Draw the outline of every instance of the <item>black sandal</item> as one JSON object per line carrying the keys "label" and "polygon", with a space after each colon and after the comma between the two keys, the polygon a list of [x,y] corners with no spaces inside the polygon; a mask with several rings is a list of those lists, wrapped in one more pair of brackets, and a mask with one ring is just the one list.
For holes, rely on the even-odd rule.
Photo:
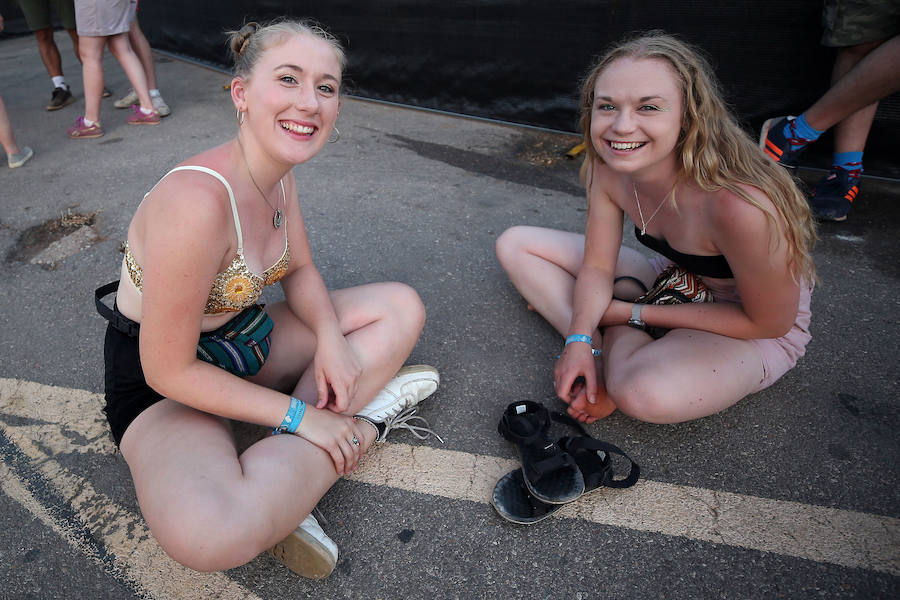
{"label": "black sandal", "polygon": [[[583,475],[585,483],[585,494],[592,492],[604,486],[614,488],[625,488],[633,486],[638,480],[640,473],[640,467],[618,447],[585,434],[577,437],[566,437],[559,440],[558,445],[573,457]],[[531,495],[520,470],[515,470],[502,477],[495,486],[491,503],[500,516],[509,521],[520,524],[533,524],[548,517],[560,509],[562,505],[543,502]],[[610,453],[621,455],[632,464],[627,476],[621,479],[615,479]],[[556,412],[552,417],[557,420],[557,415],[566,416]],[[579,429],[584,430],[575,422]]]}
{"label": "black sandal", "polygon": [[[582,472],[585,482],[585,494],[595,490],[603,486],[613,488],[627,488],[633,486],[640,477],[640,466],[618,447],[610,443],[599,440],[589,435],[582,436],[561,438],[558,443],[563,448],[573,457]],[[626,459],[631,465],[627,476],[620,479],[614,479],[614,472],[610,454],[616,454]]]}
{"label": "black sandal", "polygon": [[508,521],[519,524],[533,524],[546,518],[562,508],[563,504],[549,504],[536,499],[529,491],[525,483],[521,469],[516,469],[503,476],[497,483],[493,491],[491,503],[499,515]]}
{"label": "black sandal", "polygon": [[550,414],[543,405],[531,401],[513,402],[508,406],[498,425],[498,431],[503,437],[517,446],[522,465],[521,469],[523,482],[528,491],[538,500],[551,504],[563,504],[575,500],[584,493],[585,485],[584,479],[574,459],[555,442],[549,439]]}

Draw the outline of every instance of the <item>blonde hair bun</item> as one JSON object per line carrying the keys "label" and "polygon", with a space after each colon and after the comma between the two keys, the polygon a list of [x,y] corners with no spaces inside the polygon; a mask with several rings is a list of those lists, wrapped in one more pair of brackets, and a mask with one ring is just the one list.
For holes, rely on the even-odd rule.
{"label": "blonde hair bun", "polygon": [[260,27],[258,23],[254,22],[248,22],[241,27],[238,31],[233,34],[230,40],[230,46],[232,51],[236,57],[242,56],[248,45],[252,36],[258,31]]}

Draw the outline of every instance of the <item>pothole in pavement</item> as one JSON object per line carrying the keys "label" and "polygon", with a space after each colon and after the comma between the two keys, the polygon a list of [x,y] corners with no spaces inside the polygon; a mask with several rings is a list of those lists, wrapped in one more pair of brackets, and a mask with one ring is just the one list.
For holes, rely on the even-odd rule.
{"label": "pothole in pavement", "polygon": [[81,214],[69,210],[61,216],[32,227],[21,233],[14,247],[7,255],[7,261],[18,261],[41,265],[48,269],[54,269],[60,261],[89,247],[101,239],[93,228],[97,213]]}

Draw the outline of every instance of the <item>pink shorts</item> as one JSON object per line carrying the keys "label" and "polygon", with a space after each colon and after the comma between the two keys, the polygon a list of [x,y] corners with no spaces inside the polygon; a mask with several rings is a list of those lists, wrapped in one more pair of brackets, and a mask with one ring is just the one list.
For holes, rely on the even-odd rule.
{"label": "pink shorts", "polygon": [[[798,310],[793,327],[786,335],[778,338],[748,340],[758,351],[763,368],[763,376],[753,394],[770,386],[792,368],[805,353],[805,349],[811,338],[809,328],[811,317],[810,307],[812,286],[801,286]],[[715,279],[704,279],[717,302],[740,302],[735,285],[729,282],[725,283]],[[668,266],[674,263],[668,259],[657,254],[648,260],[658,275]]]}

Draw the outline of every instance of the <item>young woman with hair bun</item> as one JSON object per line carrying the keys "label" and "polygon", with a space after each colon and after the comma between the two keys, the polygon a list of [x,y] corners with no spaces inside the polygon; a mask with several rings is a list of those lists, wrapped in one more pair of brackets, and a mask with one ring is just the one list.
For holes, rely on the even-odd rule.
{"label": "young woman with hair bun", "polygon": [[[410,427],[417,403],[435,391],[440,379],[435,369],[424,365],[401,367],[418,340],[426,315],[418,293],[402,283],[376,283],[328,292],[312,260],[292,169],[314,157],[335,132],[345,55],[337,40],[313,23],[283,20],[266,25],[247,24],[229,37],[236,65],[230,91],[236,111],[236,138],[190,158],[164,176],[144,197],[129,226],[114,310],[98,305],[110,322],[106,336],[106,412],[113,436],[130,468],[142,512],[155,538],[173,559],[198,571],[218,571],[242,565],[267,549],[296,572],[311,577],[327,577],[337,561],[337,547],[309,513],[337,479],[356,468],[362,454],[395,427]],[[270,434],[239,453],[229,421],[241,421],[273,428]],[[283,288],[285,300],[262,307],[258,301],[263,287],[278,282]],[[98,289],[98,298],[117,286]]]}

